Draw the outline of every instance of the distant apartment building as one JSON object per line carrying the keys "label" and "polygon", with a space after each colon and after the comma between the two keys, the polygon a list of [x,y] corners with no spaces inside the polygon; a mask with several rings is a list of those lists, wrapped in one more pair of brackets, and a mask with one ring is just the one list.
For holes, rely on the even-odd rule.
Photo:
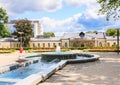
{"label": "distant apartment building", "polygon": [[[40,20],[30,20],[32,25],[32,28],[34,33],[34,37],[37,37],[43,35],[43,30],[39,21]],[[9,29],[13,32],[14,29],[15,31],[14,24],[16,20],[11,20],[7,25]]]}

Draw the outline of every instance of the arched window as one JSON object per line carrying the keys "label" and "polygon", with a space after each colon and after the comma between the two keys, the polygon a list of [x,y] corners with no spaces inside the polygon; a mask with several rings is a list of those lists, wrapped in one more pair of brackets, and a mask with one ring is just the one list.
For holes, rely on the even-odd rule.
{"label": "arched window", "polygon": [[38,47],[40,47],[40,43],[38,43]]}
{"label": "arched window", "polygon": [[56,47],[56,45],[57,44],[53,43],[53,47]]}
{"label": "arched window", "polygon": [[107,46],[110,47],[110,43],[107,43]]}
{"label": "arched window", "polygon": [[33,47],[35,47],[35,43],[33,43]]}
{"label": "arched window", "polygon": [[99,47],[102,47],[102,42],[99,42]]}
{"label": "arched window", "polygon": [[90,46],[90,48],[94,47],[94,45],[91,41]]}
{"label": "arched window", "polygon": [[19,47],[19,44],[17,42],[17,47]]}
{"label": "arched window", "polygon": [[48,47],[50,47],[50,43],[48,43]]}
{"label": "arched window", "polygon": [[84,47],[85,46],[83,42],[81,42],[80,45],[82,47]]}
{"label": "arched window", "polygon": [[68,47],[68,45],[66,41],[65,43],[65,47]]}
{"label": "arched window", "polygon": [[75,41],[73,44],[73,47],[77,47],[77,43]]}
{"label": "arched window", "polygon": [[116,42],[114,42],[113,44],[114,48],[116,46]]}
{"label": "arched window", "polygon": [[43,43],[43,47],[45,47],[45,43]]}
{"label": "arched window", "polygon": [[61,43],[59,43],[59,46],[61,46]]}

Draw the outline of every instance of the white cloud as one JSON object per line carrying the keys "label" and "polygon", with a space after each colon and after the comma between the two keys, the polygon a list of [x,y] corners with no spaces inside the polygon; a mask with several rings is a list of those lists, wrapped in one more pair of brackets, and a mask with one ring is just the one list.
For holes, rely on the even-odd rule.
{"label": "white cloud", "polygon": [[45,12],[52,12],[58,10],[62,8],[62,0],[0,0],[0,7],[3,7],[7,9],[10,14],[14,14],[17,13],[15,14],[21,13],[25,13],[30,11]]}
{"label": "white cloud", "polygon": [[92,4],[96,2],[96,0],[65,0],[68,6],[79,6]]}
{"label": "white cloud", "polygon": [[103,15],[98,16],[98,11],[100,7],[98,3],[97,4],[96,0],[65,0],[68,6],[72,7],[76,7],[80,6],[79,9],[81,7],[82,9],[82,5],[83,6],[87,8],[85,9],[83,14],[84,16],[84,18],[89,19],[90,18],[94,18],[95,19],[105,16]]}
{"label": "white cloud", "polygon": [[81,31],[85,30],[85,28],[82,24],[78,23],[77,22],[79,18],[80,16],[81,18],[81,13],[79,14],[77,14],[72,17],[68,18],[64,20],[58,20],[60,21],[53,19],[51,19],[47,17],[45,17],[41,19],[40,20],[41,23],[44,30],[44,31],[49,32],[50,31],[54,32],[58,35],[63,34],[65,32],[74,32]]}

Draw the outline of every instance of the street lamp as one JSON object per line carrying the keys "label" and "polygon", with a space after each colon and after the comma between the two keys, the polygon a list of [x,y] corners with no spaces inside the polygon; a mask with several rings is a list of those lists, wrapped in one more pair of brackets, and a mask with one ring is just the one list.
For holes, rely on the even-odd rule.
{"label": "street lamp", "polygon": [[118,27],[117,32],[117,52],[119,56],[119,33],[120,35],[119,31],[120,29]]}
{"label": "street lamp", "polygon": [[19,35],[20,33],[20,47],[22,47],[22,36],[23,32],[18,32]]}

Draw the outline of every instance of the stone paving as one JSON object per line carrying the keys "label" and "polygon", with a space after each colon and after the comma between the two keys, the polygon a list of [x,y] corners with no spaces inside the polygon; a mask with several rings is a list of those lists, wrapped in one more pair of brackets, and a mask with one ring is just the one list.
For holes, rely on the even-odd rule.
{"label": "stone paving", "polygon": [[118,55],[115,53],[94,53],[92,54],[97,54],[101,56],[100,60],[98,61],[85,63],[71,64],[66,65],[63,69],[58,71],[48,79],[44,82],[39,84],[40,85],[120,85],[120,55]]}

